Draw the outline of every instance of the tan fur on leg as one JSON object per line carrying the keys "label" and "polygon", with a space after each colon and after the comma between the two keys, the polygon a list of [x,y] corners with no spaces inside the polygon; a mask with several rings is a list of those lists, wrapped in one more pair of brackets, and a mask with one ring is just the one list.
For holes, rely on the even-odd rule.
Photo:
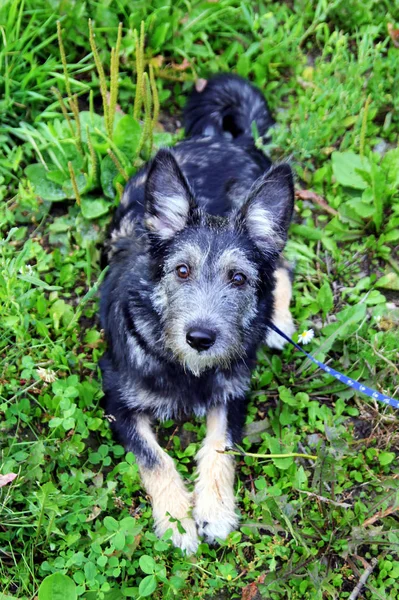
{"label": "tan fur on leg", "polygon": [[[289,274],[288,269],[281,265],[275,272],[276,286],[274,292],[274,311],[272,321],[275,325],[287,335],[291,337],[295,330],[293,319],[289,308],[292,296],[292,286]],[[282,349],[287,342],[274,331],[270,331],[267,336],[266,343],[270,348]]]}
{"label": "tan fur on leg", "polygon": [[[151,469],[140,466],[140,472],[143,484],[147,492],[151,496],[156,533],[160,537],[169,529],[173,530],[172,538],[173,544],[189,553],[194,553],[198,546],[198,540],[195,522],[189,515],[191,507],[191,495],[186,489],[172,459],[158,444],[147,417],[141,417],[137,426],[139,433],[157,455],[159,464]],[[179,520],[186,533],[180,533],[176,522],[171,522],[170,517]]]}
{"label": "tan fur on leg", "polygon": [[238,523],[238,518],[235,512],[234,481],[235,460],[233,456],[220,453],[216,450],[223,450],[230,445],[227,435],[227,411],[225,406],[210,409],[207,419],[207,434],[202,447],[197,455],[198,469],[198,476],[195,488],[195,506],[193,515],[197,523],[200,535],[204,535],[209,542],[213,542],[217,538],[225,539],[230,532],[235,529]]}

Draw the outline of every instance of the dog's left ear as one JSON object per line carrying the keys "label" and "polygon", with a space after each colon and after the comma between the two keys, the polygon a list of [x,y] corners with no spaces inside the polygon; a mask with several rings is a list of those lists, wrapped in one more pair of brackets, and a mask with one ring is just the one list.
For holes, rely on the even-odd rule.
{"label": "dog's left ear", "polygon": [[194,198],[187,181],[171,151],[162,148],[154,158],[147,178],[145,190],[145,223],[148,229],[164,241],[171,238],[186,226],[190,212],[195,206]]}
{"label": "dog's left ear", "polygon": [[287,237],[287,232],[292,216],[294,204],[294,183],[292,171],[288,164],[283,163],[272,168],[254,184],[248,198],[237,217],[236,223],[240,226],[244,225],[253,240],[262,252],[280,252],[284,247]]}

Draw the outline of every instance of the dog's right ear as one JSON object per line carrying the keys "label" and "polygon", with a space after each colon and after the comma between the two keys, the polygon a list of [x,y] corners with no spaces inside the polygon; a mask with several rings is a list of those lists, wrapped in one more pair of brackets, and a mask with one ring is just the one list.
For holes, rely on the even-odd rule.
{"label": "dog's right ear", "polygon": [[282,252],[286,241],[288,229],[292,216],[294,205],[294,180],[291,168],[288,164],[283,163],[274,166],[255,182],[244,205],[240,211],[236,222],[240,225],[244,225],[250,236],[261,251],[267,254],[271,252]]}
{"label": "dog's right ear", "polygon": [[148,174],[145,189],[145,223],[147,228],[163,240],[171,239],[174,235],[186,226],[190,212],[195,206],[194,198],[187,181],[171,151],[162,148],[154,158]]}

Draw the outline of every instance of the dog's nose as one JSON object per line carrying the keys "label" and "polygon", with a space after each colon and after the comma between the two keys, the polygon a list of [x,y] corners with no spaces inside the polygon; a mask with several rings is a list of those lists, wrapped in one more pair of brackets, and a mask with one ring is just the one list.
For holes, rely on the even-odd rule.
{"label": "dog's nose", "polygon": [[206,329],[190,329],[186,335],[186,340],[188,344],[199,352],[207,350],[213,345],[216,339],[216,333],[210,330]]}

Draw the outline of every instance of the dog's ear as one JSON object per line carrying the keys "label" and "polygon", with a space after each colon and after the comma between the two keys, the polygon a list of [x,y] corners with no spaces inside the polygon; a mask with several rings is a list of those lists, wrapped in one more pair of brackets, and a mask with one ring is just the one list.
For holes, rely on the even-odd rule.
{"label": "dog's ear", "polygon": [[187,181],[171,151],[162,148],[154,158],[147,177],[145,192],[145,223],[147,228],[161,239],[167,241],[186,226],[190,212],[195,206],[194,198]]}
{"label": "dog's ear", "polygon": [[272,168],[255,183],[249,194],[248,198],[237,217],[239,226],[244,224],[249,234],[260,250],[264,252],[278,252],[282,250],[286,242],[288,229],[292,216],[294,204],[294,183],[292,171],[288,164],[283,163]]}

